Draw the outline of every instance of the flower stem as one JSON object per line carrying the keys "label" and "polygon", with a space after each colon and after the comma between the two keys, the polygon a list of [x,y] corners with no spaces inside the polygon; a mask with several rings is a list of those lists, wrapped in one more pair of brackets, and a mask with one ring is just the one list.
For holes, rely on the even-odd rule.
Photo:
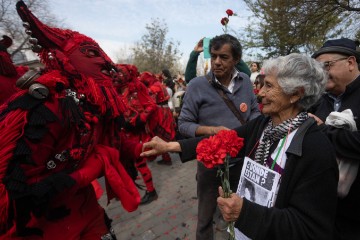
{"label": "flower stem", "polygon": [[224,193],[224,197],[227,198],[229,198],[232,192],[230,187],[229,176],[229,163],[230,157],[228,153],[225,158],[224,165],[224,173],[221,180],[222,180],[222,185]]}
{"label": "flower stem", "polygon": [[231,223],[230,221],[228,225],[229,231],[229,240],[235,240],[235,235],[234,226],[235,222],[233,220]]}

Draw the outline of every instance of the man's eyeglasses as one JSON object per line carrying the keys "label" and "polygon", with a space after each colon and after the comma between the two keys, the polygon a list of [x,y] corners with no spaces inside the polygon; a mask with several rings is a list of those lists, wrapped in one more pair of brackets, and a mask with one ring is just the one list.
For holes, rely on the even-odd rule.
{"label": "man's eyeglasses", "polygon": [[337,62],[339,61],[348,59],[348,57],[342,57],[344,58],[335,59],[337,60],[327,61],[323,62],[323,65],[326,70],[329,71],[332,66]]}

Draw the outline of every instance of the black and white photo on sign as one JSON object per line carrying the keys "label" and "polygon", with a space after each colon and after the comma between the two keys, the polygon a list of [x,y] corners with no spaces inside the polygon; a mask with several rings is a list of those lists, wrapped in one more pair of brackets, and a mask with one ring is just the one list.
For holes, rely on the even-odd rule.
{"label": "black and white photo on sign", "polygon": [[274,171],[253,161],[249,158],[247,156],[244,160],[244,166],[242,170],[238,187],[237,192],[238,195],[260,205],[269,207],[273,206],[275,200],[276,192],[280,177],[280,175]]}

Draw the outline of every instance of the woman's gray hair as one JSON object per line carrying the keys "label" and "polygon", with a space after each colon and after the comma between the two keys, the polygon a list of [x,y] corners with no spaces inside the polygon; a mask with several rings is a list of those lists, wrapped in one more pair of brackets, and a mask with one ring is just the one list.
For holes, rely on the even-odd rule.
{"label": "woman's gray hair", "polygon": [[316,103],[324,92],[328,76],[321,63],[320,63],[308,56],[296,53],[294,53],[289,55],[268,60],[264,62],[263,67],[265,74],[274,74],[277,79],[280,86],[286,95],[290,95],[296,92],[300,88],[304,89],[304,94],[297,103],[302,109],[306,110]]}

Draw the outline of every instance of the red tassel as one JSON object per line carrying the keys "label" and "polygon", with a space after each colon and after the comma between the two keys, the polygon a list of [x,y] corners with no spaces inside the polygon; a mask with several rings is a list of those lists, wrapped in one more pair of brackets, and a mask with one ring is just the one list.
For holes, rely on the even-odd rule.
{"label": "red tassel", "polygon": [[24,129],[27,122],[27,113],[22,110],[18,109],[7,114],[6,118],[0,122],[0,130],[2,137],[0,143],[0,229],[6,229],[6,225],[8,221],[8,213],[10,204],[9,199],[8,193],[2,181],[5,176],[8,164],[13,155],[13,152],[16,146],[17,141],[23,134]]}
{"label": "red tassel", "polygon": [[8,214],[9,206],[9,198],[8,193],[6,189],[4,184],[1,183],[0,186],[0,229],[7,229],[7,225],[6,227]]}

